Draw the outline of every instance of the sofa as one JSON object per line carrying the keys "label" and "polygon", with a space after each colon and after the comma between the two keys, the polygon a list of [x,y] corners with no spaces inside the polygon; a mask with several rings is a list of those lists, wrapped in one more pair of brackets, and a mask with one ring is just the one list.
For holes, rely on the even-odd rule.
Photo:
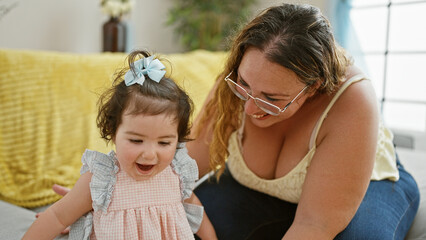
{"label": "sofa", "polygon": [[[81,54],[28,50],[0,49],[0,227],[0,239],[19,239],[34,219],[35,212],[42,211],[45,207],[61,198],[50,189],[53,184],[59,184],[71,188],[79,176],[79,170],[81,166],[81,156],[86,148],[107,152],[112,148],[100,138],[96,124],[96,101],[100,93],[111,84],[112,77],[116,69],[125,65],[125,53],[107,53]],[[213,85],[216,77],[223,67],[227,56],[227,52],[213,52],[201,50],[175,54],[157,54],[166,60],[167,76],[171,77],[187,91],[195,103],[194,117],[198,114],[209,90]],[[421,195],[426,197],[426,159],[408,151],[401,151],[401,161],[414,175],[421,190]],[[426,203],[422,198],[420,210],[406,239],[426,239]]]}

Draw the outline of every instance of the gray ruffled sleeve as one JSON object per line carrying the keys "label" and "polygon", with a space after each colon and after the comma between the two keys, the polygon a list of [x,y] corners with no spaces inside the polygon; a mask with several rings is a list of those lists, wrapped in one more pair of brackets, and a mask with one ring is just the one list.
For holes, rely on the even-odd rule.
{"label": "gray ruffled sleeve", "polygon": [[69,233],[68,240],[90,240],[90,238],[93,226],[93,216],[91,212],[88,212],[87,214],[81,217],[75,222],[71,225],[70,231]]}
{"label": "gray ruffled sleeve", "polygon": [[[198,167],[194,159],[191,158],[188,154],[188,152],[184,143],[178,143],[178,148],[172,161],[171,165],[174,171],[179,175],[181,188],[182,200],[189,198],[192,194],[195,184],[198,179]],[[203,217],[204,208],[201,206],[192,204],[184,203],[184,208],[191,228],[194,234],[197,232],[201,224]]]}
{"label": "gray ruffled sleeve", "polygon": [[[108,155],[96,151],[86,150],[82,157],[82,163],[83,165],[80,171],[80,174],[84,174],[88,171],[92,172],[92,176],[90,184],[90,188],[92,200],[92,206],[94,211],[103,210],[101,211],[106,212],[111,200],[112,195],[116,181],[116,174],[119,170],[115,154],[112,150]],[[69,239],[90,239],[93,225],[93,217],[91,211],[77,220],[71,227]]]}
{"label": "gray ruffled sleeve", "polygon": [[117,162],[116,157],[114,152],[112,150],[108,155],[98,152],[94,151],[86,150],[83,155],[82,160],[83,163],[82,172],[85,168],[85,161],[89,170],[93,175],[90,184],[91,193],[92,201],[93,201],[92,206],[95,212],[101,210],[106,213],[108,206],[109,206],[116,181],[116,174],[119,169],[116,162]]}

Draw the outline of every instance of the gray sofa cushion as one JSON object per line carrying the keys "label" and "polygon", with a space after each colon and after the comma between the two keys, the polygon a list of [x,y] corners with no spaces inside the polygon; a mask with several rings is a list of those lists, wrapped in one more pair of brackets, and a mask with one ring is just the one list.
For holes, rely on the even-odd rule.
{"label": "gray sofa cushion", "polygon": [[416,181],[418,185],[420,192],[420,206],[418,212],[410,229],[405,239],[408,240],[422,240],[426,239],[426,152],[414,152],[414,151],[402,148],[396,149],[402,164],[408,172],[412,174]]}

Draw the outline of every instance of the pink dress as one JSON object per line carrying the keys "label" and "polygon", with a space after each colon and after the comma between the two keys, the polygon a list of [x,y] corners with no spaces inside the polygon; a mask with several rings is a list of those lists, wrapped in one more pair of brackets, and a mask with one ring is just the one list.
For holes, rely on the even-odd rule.
{"label": "pink dress", "polygon": [[179,149],[172,164],[152,178],[144,181],[136,181],[119,168],[114,151],[107,155],[94,151],[86,150],[82,158],[83,165],[81,173],[88,171],[93,173],[90,186],[94,210],[78,220],[71,228],[69,239],[194,239],[194,235],[202,221],[203,207],[184,203],[183,200],[191,195],[193,186],[198,176],[198,172],[195,161],[188,156],[185,149]]}

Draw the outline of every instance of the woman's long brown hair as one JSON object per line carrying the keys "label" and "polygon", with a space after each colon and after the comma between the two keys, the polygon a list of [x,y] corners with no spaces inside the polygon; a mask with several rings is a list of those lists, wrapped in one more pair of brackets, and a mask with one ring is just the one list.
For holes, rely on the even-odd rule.
{"label": "woman's long brown hair", "polygon": [[308,86],[320,86],[313,88],[308,88],[308,91],[330,94],[334,92],[344,77],[347,68],[352,62],[345,52],[335,41],[330,24],[317,8],[306,4],[283,4],[278,6],[268,8],[262,12],[244,27],[233,39],[229,57],[224,70],[218,77],[219,82],[213,97],[207,104],[198,124],[196,133],[205,130],[207,125],[212,127],[213,135],[209,148],[210,168],[215,171],[218,179],[225,169],[225,163],[229,153],[227,149],[230,135],[241,125],[240,117],[243,112],[243,102],[231,92],[223,78],[232,71],[231,79],[237,79],[238,67],[246,50],[251,46],[262,51],[267,59],[295,72],[301,82]]}

